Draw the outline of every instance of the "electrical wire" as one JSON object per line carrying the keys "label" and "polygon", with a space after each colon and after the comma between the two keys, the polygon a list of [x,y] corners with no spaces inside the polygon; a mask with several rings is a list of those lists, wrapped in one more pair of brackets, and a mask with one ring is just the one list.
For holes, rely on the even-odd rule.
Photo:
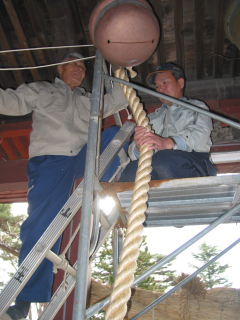
{"label": "electrical wire", "polygon": [[[95,46],[92,44],[90,45],[79,45],[65,46],[47,47],[32,48],[18,49],[6,50],[0,51],[0,55],[2,53],[10,53],[14,52],[31,51],[38,50],[53,49],[72,48],[80,47],[84,47]],[[54,63],[52,64],[44,65],[29,67],[23,67],[5,68],[0,68],[0,71],[10,71],[23,70],[36,69],[49,67],[61,65],[69,63],[69,61],[65,61],[65,62]],[[75,59],[75,61],[80,61],[84,60],[93,59],[96,57],[94,56],[89,56],[91,57],[87,57],[79,59]]]}
{"label": "electrical wire", "polygon": [[240,59],[240,58],[229,58],[220,54],[215,53],[211,55],[209,59],[210,59],[214,56],[219,56],[227,60],[236,60]]}
{"label": "electrical wire", "polygon": [[[64,61],[66,62],[61,62],[52,64],[44,65],[29,67],[23,67],[17,68],[19,67],[13,68],[0,68],[0,71],[11,71],[22,70],[35,69],[49,67],[61,65],[69,63],[69,61]],[[73,60],[75,61],[80,61],[84,60],[93,59],[95,58],[95,56],[91,56],[89,57],[78,59]]]}
{"label": "electrical wire", "polygon": [[94,46],[94,44],[90,44],[88,45],[75,45],[63,46],[47,47],[30,48],[18,49],[4,50],[0,51],[0,53],[9,53],[14,52],[31,51],[39,50],[54,49],[71,48],[83,47],[87,47]]}

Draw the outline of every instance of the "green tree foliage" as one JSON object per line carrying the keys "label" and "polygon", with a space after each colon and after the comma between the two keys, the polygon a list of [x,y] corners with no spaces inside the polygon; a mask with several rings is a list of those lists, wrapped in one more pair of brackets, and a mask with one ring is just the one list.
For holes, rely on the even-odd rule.
{"label": "green tree foliage", "polygon": [[[0,289],[2,289],[10,279],[18,268],[18,258],[21,245],[20,234],[20,227],[22,223],[26,218],[26,215],[13,215],[11,208],[11,204],[0,204],[0,261],[2,260],[9,263],[12,267],[13,272],[8,271],[10,268],[5,269],[0,262],[0,272],[4,272],[8,277],[4,278],[4,282],[0,282]],[[40,315],[44,308],[45,303],[32,303],[28,317],[31,320],[33,320],[33,308],[37,314]]]}
{"label": "green tree foliage", "polygon": [[[92,276],[94,279],[102,282],[102,284],[109,284],[113,285],[114,281],[113,272],[112,242],[113,238],[111,234],[104,243],[99,251],[96,256],[92,264]],[[155,291],[164,293],[167,288],[171,286],[171,284],[176,278],[174,270],[170,270],[171,263],[168,263],[159,270],[139,283],[137,287],[147,290]],[[136,277],[144,272],[156,263],[166,256],[159,254],[151,254],[148,250],[146,236],[143,236],[142,243],[140,247],[140,251],[137,263],[137,268],[135,272],[134,277]],[[104,311],[99,311],[101,312],[90,318],[93,319],[104,319]]]}
{"label": "green tree foliage", "polygon": [[11,204],[0,204],[0,258],[5,261],[9,261],[16,270],[17,262],[17,257],[18,257],[21,245],[20,236],[20,226],[26,217],[23,215],[14,216],[11,211]]}
{"label": "green tree foliage", "polygon": [[[97,280],[102,282],[104,284],[113,284],[114,281],[113,274],[112,243],[112,236],[109,236],[97,254],[93,262],[92,267],[92,277]],[[175,278],[175,271],[169,269],[172,263],[168,263],[158,271],[157,271],[152,275],[148,277],[138,284],[138,287],[143,289],[160,292],[164,292],[171,284]],[[135,272],[134,277],[136,277],[144,272],[152,266],[157,262],[164,258],[164,256],[160,254],[151,254],[148,250],[148,248],[146,240],[146,236],[143,236],[143,240],[140,249],[139,257],[137,263],[137,268]]]}
{"label": "green tree foliage", "polygon": [[[223,273],[230,267],[228,264],[222,265],[217,261],[213,263],[200,273],[203,278],[203,279],[206,284],[206,288],[210,289],[214,287],[219,286],[231,287],[233,283],[229,283],[227,278],[223,276]],[[212,246],[208,245],[205,242],[198,247],[199,251],[198,253],[191,253],[194,258],[194,259],[200,262],[199,266],[191,264],[188,266],[198,269],[204,264],[206,263],[214,257],[220,252],[217,248],[216,246]]]}
{"label": "green tree foliage", "polygon": [[[0,288],[4,287],[9,279],[13,276],[13,273],[17,270],[18,262],[18,258],[21,245],[20,236],[20,226],[26,216],[22,215],[14,216],[11,210],[11,204],[0,204],[0,260],[8,263],[0,263],[0,270],[6,273],[9,277],[4,278],[4,282],[0,282]],[[9,265],[12,267],[10,269]]]}

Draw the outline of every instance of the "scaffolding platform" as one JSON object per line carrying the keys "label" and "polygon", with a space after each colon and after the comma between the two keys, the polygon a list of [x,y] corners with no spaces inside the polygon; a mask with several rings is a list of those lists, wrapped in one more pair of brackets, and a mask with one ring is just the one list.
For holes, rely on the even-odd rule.
{"label": "scaffolding platform", "polygon": [[[214,177],[206,177],[182,179],[151,181],[149,193],[148,208],[146,212],[146,219],[144,225],[146,227],[172,226],[179,227],[190,225],[210,224],[219,217],[234,206],[239,203],[240,189],[240,174],[232,174],[230,175],[221,175]],[[131,184],[128,185],[129,190],[119,192],[117,187],[115,191],[123,209],[129,211],[132,195]],[[235,223],[240,222],[240,211],[225,222]],[[125,184],[124,188],[128,186],[124,183]]]}

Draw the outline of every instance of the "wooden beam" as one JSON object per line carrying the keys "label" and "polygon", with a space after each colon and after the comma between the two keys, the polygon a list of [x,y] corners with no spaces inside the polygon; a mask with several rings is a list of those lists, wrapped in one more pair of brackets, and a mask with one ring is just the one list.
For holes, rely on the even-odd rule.
{"label": "wooden beam", "polygon": [[162,4],[160,0],[151,0],[151,3],[155,11],[155,13],[158,19],[160,27],[160,40],[157,49],[157,53],[158,65],[162,64],[166,62],[165,51],[165,46],[163,32],[163,25],[162,8]]}
{"label": "wooden beam", "polygon": [[195,52],[195,26],[194,5],[194,1],[192,0],[183,0],[183,32],[182,30],[184,37],[184,49],[185,55],[184,53],[185,63],[185,75],[188,82],[189,79],[194,80],[196,79],[196,73]]}
{"label": "wooden beam", "polygon": [[[17,15],[16,11],[12,2],[12,0],[5,0],[3,1],[15,31],[19,42],[22,49],[23,48],[29,48],[29,45],[25,36],[20,22]],[[26,56],[29,66],[36,66],[35,62],[32,55],[31,51],[27,51],[23,54]],[[30,71],[35,81],[41,80],[40,74],[39,73],[37,69],[31,69]]]}
{"label": "wooden beam", "polygon": [[4,136],[6,137],[19,136],[19,135],[23,136],[24,135],[29,135],[29,134],[32,129],[32,121],[24,121],[26,122],[21,122],[5,124],[1,124],[0,127],[0,136],[6,135]]}
{"label": "wooden beam", "polygon": [[195,46],[196,56],[195,54],[196,62],[196,78],[197,80],[204,79],[204,1],[202,1],[194,0],[195,21]]}
{"label": "wooden beam", "polygon": [[[22,189],[27,189],[28,178],[26,173],[28,160],[14,160],[12,161],[0,161],[0,170],[1,174],[0,187],[0,191],[3,192],[12,191]],[[21,188],[19,187],[21,184]]]}
{"label": "wooden beam", "polygon": [[146,84],[146,80],[148,73],[147,67],[147,63],[146,61],[140,64],[141,79],[141,83],[145,85]]}
{"label": "wooden beam", "polygon": [[17,152],[17,150],[15,146],[11,140],[12,139],[6,138],[4,138],[1,143],[1,146],[6,154],[7,154],[8,158],[8,160],[16,160],[20,159],[20,157]]}
{"label": "wooden beam", "polygon": [[176,52],[176,63],[182,67],[184,70],[185,66],[185,61],[184,48],[183,29],[183,5],[182,0],[174,0],[174,16],[175,32]]}
{"label": "wooden beam", "polygon": [[185,94],[190,98],[194,98],[206,101],[207,100],[217,100],[234,99],[240,97],[240,89],[239,91],[240,83],[240,76],[235,78],[224,78],[220,79],[202,80],[186,82],[186,87]]}
{"label": "wooden beam", "polygon": [[[9,73],[6,71],[1,71],[0,74],[0,84],[2,88],[6,88],[11,87],[11,82],[12,84],[10,77],[9,78]],[[0,57],[0,67],[3,68],[4,68],[4,66]]]}
{"label": "wooden beam", "polygon": [[[214,100],[218,100],[233,99],[240,98],[240,77],[236,77],[234,78],[211,79],[207,80],[186,81],[185,95],[190,98],[199,99],[205,101]],[[159,103],[159,99],[148,94],[144,93],[139,90],[138,94],[146,105]],[[153,87],[148,86],[148,87],[154,91]]]}
{"label": "wooden beam", "polygon": [[[112,183],[104,182],[100,182],[103,189],[102,193],[101,191],[101,195],[103,195],[113,193],[117,193],[122,192],[134,190],[133,189],[135,182],[110,182]],[[167,181],[169,180],[153,180],[149,182],[149,186],[151,190],[151,188],[156,188],[160,186],[161,186],[162,183]]]}
{"label": "wooden beam", "polygon": [[[83,18],[80,11],[79,12],[79,7],[77,4],[77,0],[69,0],[69,4],[70,10],[74,19],[73,19],[76,31],[78,42],[80,44],[92,44],[92,40],[89,38],[91,37],[86,34],[90,31],[84,29],[83,21],[86,19],[88,22],[90,18],[90,13],[87,13],[85,10]],[[87,91],[91,91],[92,89],[93,74],[94,68],[94,60],[90,59],[92,60],[86,60],[85,63],[87,70],[86,75],[83,81],[82,85]],[[89,47],[85,47],[80,49],[80,52],[86,57],[96,54],[90,54],[90,49]],[[96,4],[91,0],[92,1],[88,1],[88,8],[94,8]]]}
{"label": "wooden beam", "polygon": [[69,0],[69,6],[71,13],[73,17],[73,21],[76,29],[77,31],[76,33],[78,41],[80,42],[83,40],[86,44],[87,42],[87,40],[84,32],[84,28],[83,27],[81,18],[79,12],[77,4],[75,0]]}
{"label": "wooden beam", "polygon": [[32,129],[31,125],[31,121],[26,121],[28,122],[25,122],[5,124],[0,125],[0,136],[1,140],[0,145],[1,143],[1,148],[4,152],[4,158],[6,158],[5,154],[9,157],[7,158],[11,160],[24,159],[28,159],[29,157],[28,153],[29,139],[30,132]]}
{"label": "wooden beam", "polygon": [[[0,203],[12,203],[23,202],[27,202],[27,193],[28,189],[27,188],[26,189],[27,185],[25,182],[23,186],[23,184],[17,184],[17,185],[20,189],[20,190],[11,191],[5,192],[1,192],[0,190]],[[21,186],[23,188],[21,191]]]}
{"label": "wooden beam", "polygon": [[3,131],[1,127],[0,128],[0,136],[3,138],[7,138],[11,137],[10,138],[22,136],[26,136],[30,134],[31,130],[32,129],[22,129],[16,130],[18,129]]}
{"label": "wooden beam", "polygon": [[236,58],[231,61],[231,71],[232,77],[236,77],[239,76],[240,72],[240,50],[233,44],[231,44],[232,50],[232,54],[231,58]]}
{"label": "wooden beam", "polygon": [[[50,45],[48,38],[47,33],[44,27],[44,23],[43,22],[40,14],[39,13],[38,6],[36,0],[24,0],[32,25],[39,43],[40,48],[41,47],[49,47]],[[47,64],[51,64],[54,62],[52,50],[42,50],[42,53],[45,59],[46,63]],[[54,79],[56,76],[56,72],[54,68],[50,67],[47,69],[51,79]]]}
{"label": "wooden beam", "polygon": [[[8,50],[12,49],[12,48],[6,36],[7,33],[3,31],[2,25],[0,25],[0,42],[3,50]],[[7,57],[12,68],[13,67],[17,67],[19,66],[15,58],[13,53],[9,53],[4,55],[8,56]],[[20,85],[23,83],[24,83],[24,79],[21,73],[21,71],[17,70],[15,71],[13,71],[17,84]]]}
{"label": "wooden beam", "polygon": [[[76,45],[77,43],[76,31],[73,24],[73,17],[69,9],[68,1],[64,0],[45,0],[45,3],[48,10],[48,13],[51,19],[51,32],[53,40],[53,46]],[[59,50],[55,50],[56,62],[61,61],[62,57],[70,50],[66,49],[61,49]]]}
{"label": "wooden beam", "polygon": [[[216,0],[216,4],[215,25],[215,37],[214,35],[215,40],[214,53],[225,55],[223,54],[224,42],[224,36],[223,38],[224,32],[224,25],[223,23],[225,10],[226,8],[226,1],[218,0]],[[214,69],[215,78],[221,78],[222,76],[222,70],[223,58],[219,56],[214,56],[215,61],[215,65]]]}
{"label": "wooden beam", "polygon": [[13,137],[12,139],[16,147],[16,148],[22,159],[27,159],[29,158],[28,149],[28,145],[26,141],[24,141],[24,137],[20,136],[16,136],[18,137]]}

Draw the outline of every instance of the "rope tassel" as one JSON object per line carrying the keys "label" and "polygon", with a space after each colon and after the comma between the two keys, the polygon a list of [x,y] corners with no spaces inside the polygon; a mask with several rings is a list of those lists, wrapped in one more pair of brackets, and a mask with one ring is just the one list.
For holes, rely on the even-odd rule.
{"label": "rope tassel", "polygon": [[[145,220],[145,212],[147,208],[146,203],[148,199],[149,183],[151,179],[151,164],[153,152],[152,150],[148,150],[148,146],[141,146],[137,173],[136,172],[135,185],[133,191],[133,195],[129,212],[128,226],[126,233],[126,237],[123,243],[123,249],[120,258],[120,262],[117,271],[117,275],[113,286],[113,290],[110,299],[110,303],[105,315],[105,320],[122,320],[127,312],[127,303],[131,296],[131,287],[134,281],[134,273],[137,267],[137,261],[139,254],[139,250],[142,240],[141,236],[143,229],[142,225]],[[148,119],[141,103],[134,89],[128,86],[120,84],[120,85],[132,111],[133,115],[138,126],[144,126],[148,131],[152,130]],[[116,77],[126,81],[130,81],[125,74],[125,70],[120,69],[115,72]]]}

